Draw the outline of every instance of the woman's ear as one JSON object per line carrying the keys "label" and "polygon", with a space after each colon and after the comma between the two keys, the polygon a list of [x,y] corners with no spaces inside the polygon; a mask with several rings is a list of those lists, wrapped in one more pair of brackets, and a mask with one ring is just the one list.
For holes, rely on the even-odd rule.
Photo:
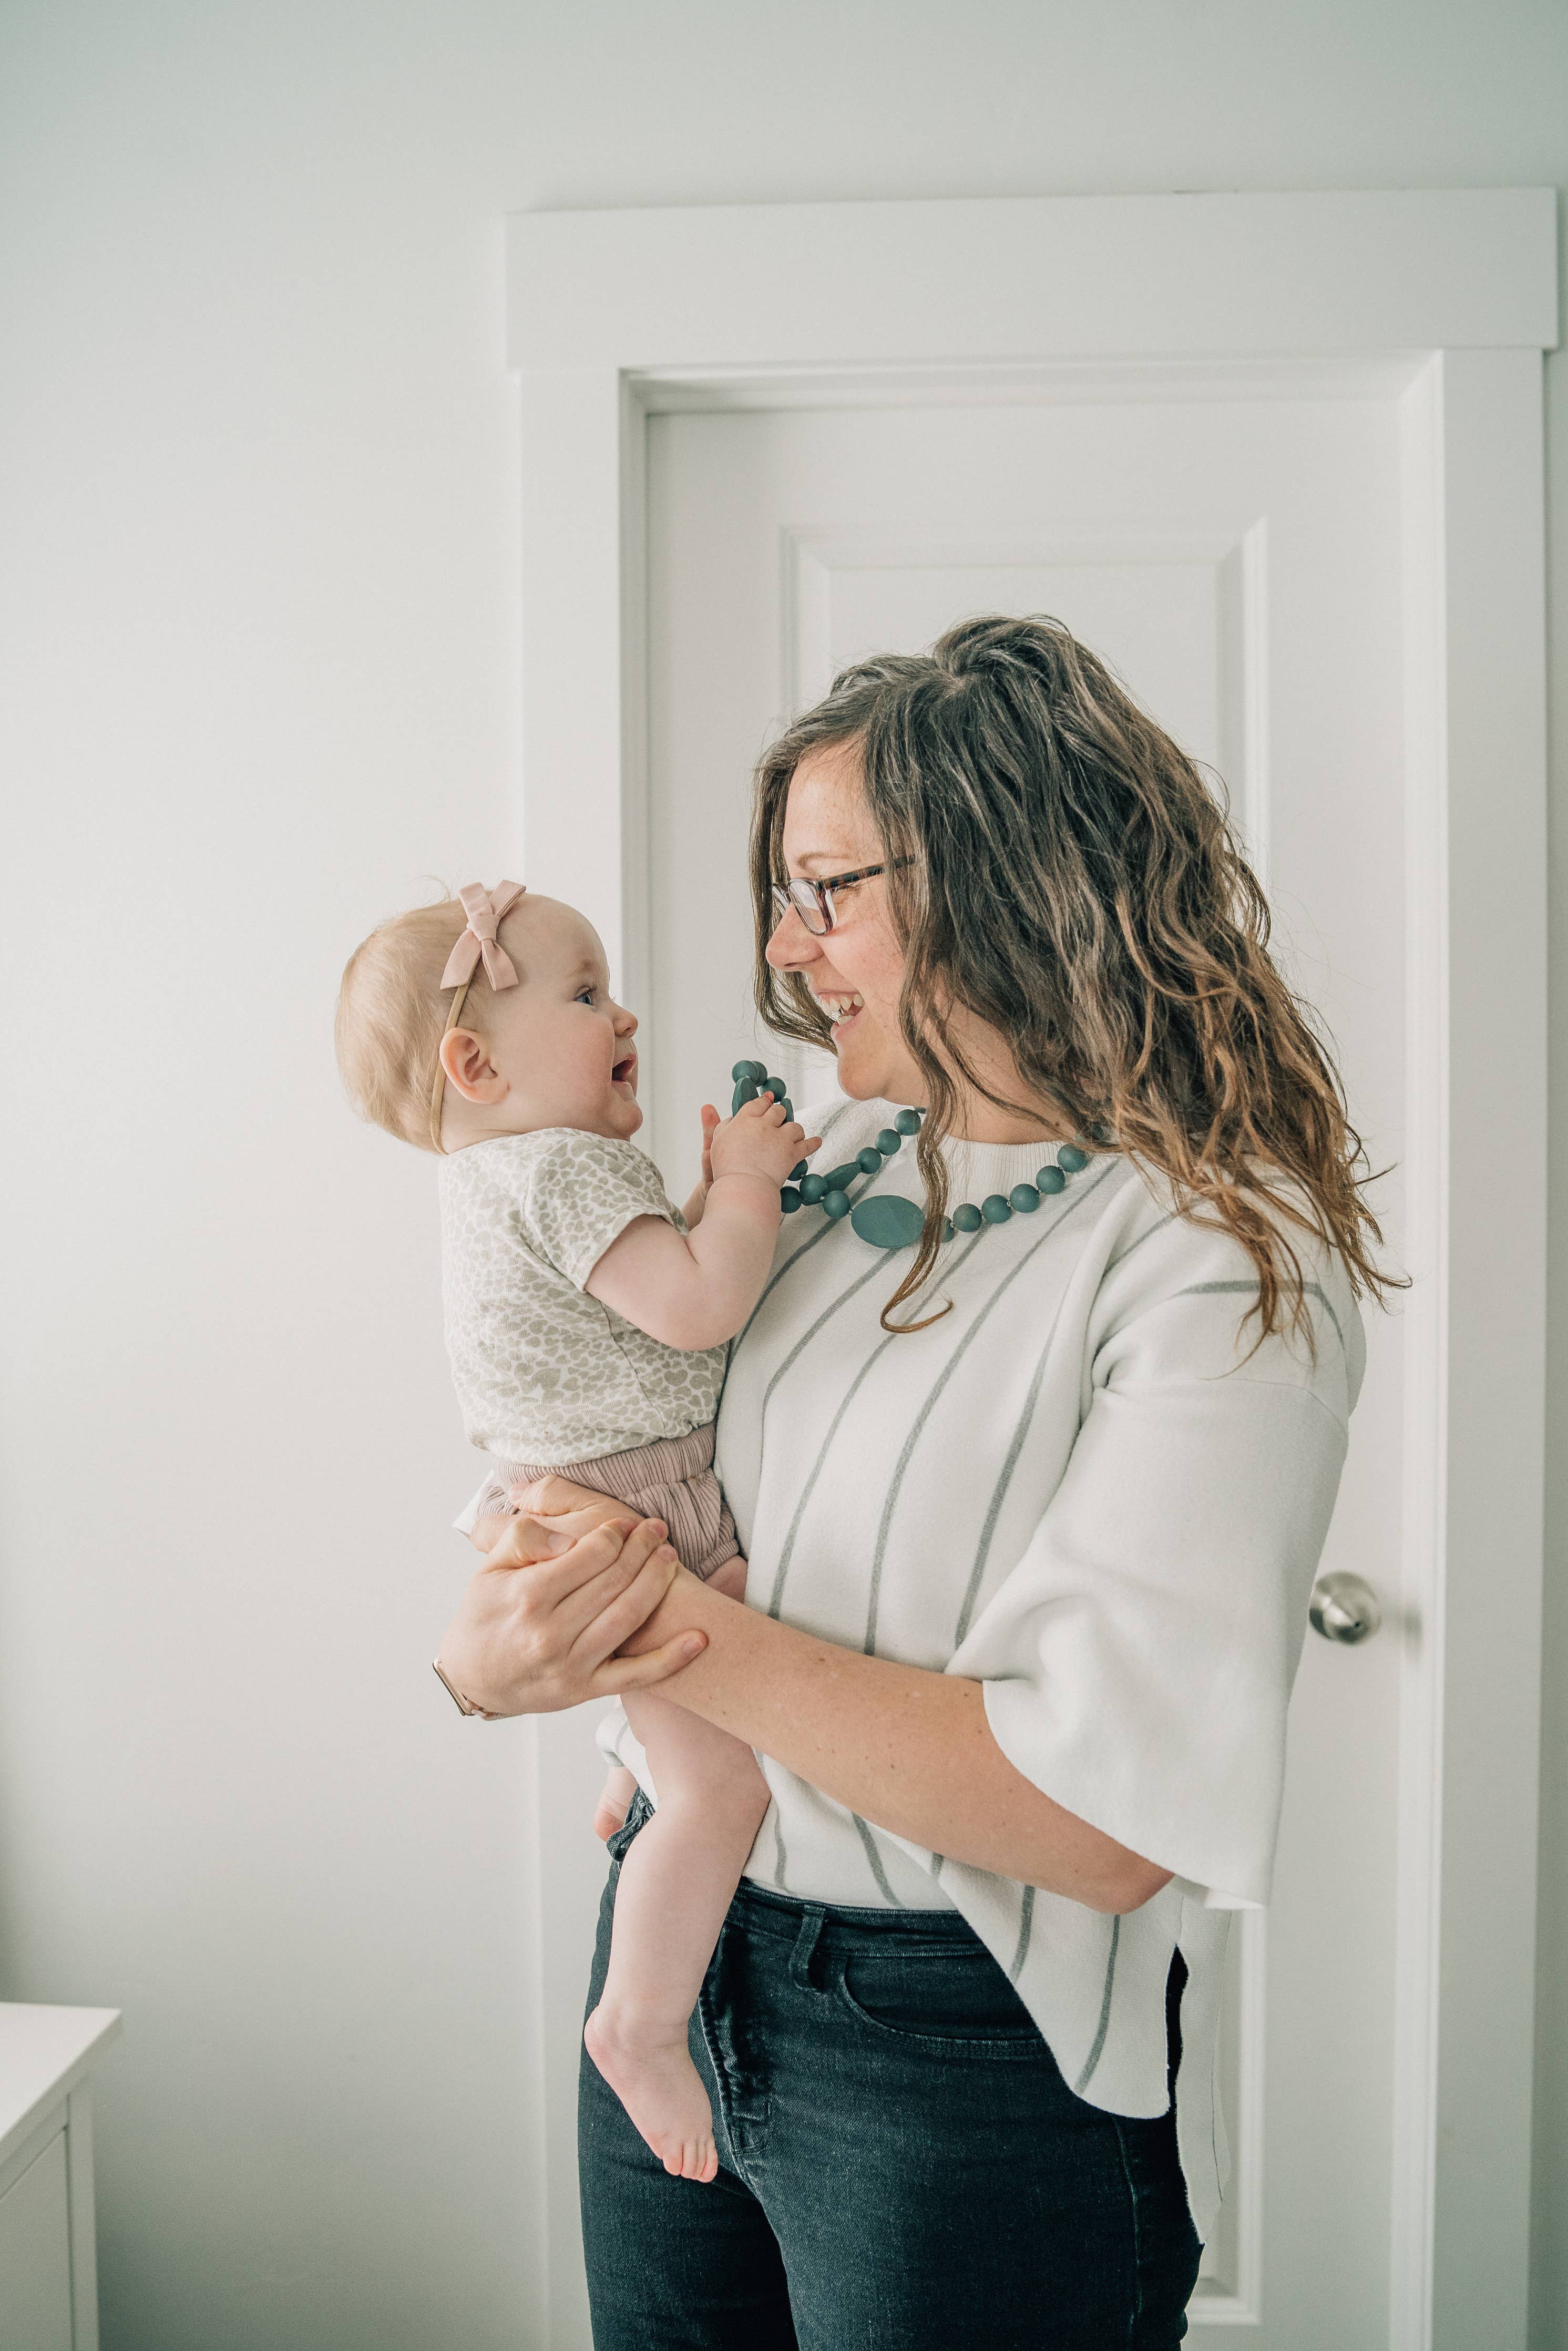
{"label": "woman's ear", "polygon": [[476,1103],[493,1104],[502,1100],[508,1090],[507,1081],[495,1067],[485,1040],[473,1032],[459,1027],[444,1033],[439,1048],[439,1060],[447,1083],[464,1098]]}

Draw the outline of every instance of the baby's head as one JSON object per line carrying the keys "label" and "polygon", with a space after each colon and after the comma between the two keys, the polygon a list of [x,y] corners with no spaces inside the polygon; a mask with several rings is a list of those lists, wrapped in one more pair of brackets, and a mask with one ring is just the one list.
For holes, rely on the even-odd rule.
{"label": "baby's head", "polygon": [[[610,998],[603,948],[587,919],[560,902],[519,892],[510,904],[503,884],[493,895],[506,909],[495,925],[486,920],[486,893],[465,893],[479,909],[479,930],[492,930],[491,945],[471,934],[468,909],[455,897],[392,917],[371,935],[350,957],[340,986],[336,1025],[338,1065],[361,1115],[422,1148],[444,1152],[504,1134],[565,1126],[615,1138],[630,1138],[643,1123],[636,1095],[635,1018]],[[464,987],[460,971],[472,956],[472,976]]]}

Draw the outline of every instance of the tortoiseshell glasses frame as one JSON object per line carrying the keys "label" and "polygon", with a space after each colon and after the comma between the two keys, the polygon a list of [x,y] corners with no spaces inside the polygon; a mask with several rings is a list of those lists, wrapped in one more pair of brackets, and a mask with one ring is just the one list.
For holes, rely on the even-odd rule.
{"label": "tortoiseshell glasses frame", "polygon": [[[888,872],[888,863],[881,862],[820,879],[799,877],[771,885],[772,898],[780,921],[790,909],[797,913],[808,931],[818,937],[831,932],[837,920],[834,893]],[[894,863],[904,864],[910,861],[901,859]]]}

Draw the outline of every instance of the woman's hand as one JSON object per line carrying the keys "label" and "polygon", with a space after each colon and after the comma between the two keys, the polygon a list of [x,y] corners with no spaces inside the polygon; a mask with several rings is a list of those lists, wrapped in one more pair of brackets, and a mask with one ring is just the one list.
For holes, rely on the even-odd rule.
{"label": "woman's hand", "polygon": [[681,1572],[662,1521],[614,1517],[579,1534],[525,1514],[511,1520],[471,1581],[438,1651],[443,1673],[472,1704],[497,1717],[549,1711],[661,1682],[688,1665],[706,1646],[706,1635],[688,1629],[634,1659],[614,1654],[653,1614]]}

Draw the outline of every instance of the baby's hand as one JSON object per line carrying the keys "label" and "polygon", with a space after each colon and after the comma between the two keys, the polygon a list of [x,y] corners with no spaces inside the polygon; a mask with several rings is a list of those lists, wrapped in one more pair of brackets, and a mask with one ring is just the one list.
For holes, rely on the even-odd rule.
{"label": "baby's hand", "polygon": [[712,1143],[712,1164],[715,1179],[728,1175],[756,1175],[782,1186],[793,1167],[820,1145],[821,1137],[809,1137],[798,1121],[785,1120],[782,1105],[766,1092],[727,1121],[719,1123]]}

